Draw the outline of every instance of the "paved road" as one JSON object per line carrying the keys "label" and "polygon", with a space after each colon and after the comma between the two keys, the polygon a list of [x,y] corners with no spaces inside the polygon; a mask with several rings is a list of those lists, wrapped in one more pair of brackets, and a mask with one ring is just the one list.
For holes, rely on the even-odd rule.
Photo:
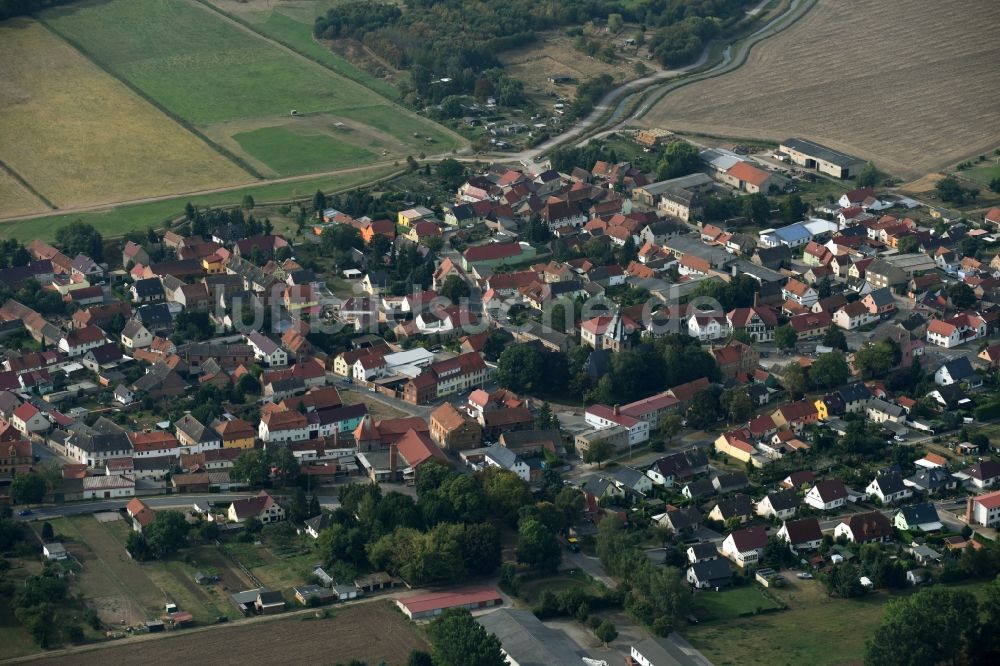
{"label": "paved road", "polygon": [[[18,518],[24,521],[44,520],[68,516],[120,510],[133,498],[122,498],[77,502],[36,507],[31,508],[32,514]],[[255,496],[254,492],[242,492],[238,493],[182,494],[142,497],[143,501],[153,509],[180,508],[189,508],[196,503],[226,504],[241,498]],[[319,496],[320,504],[327,508],[336,508],[340,504],[335,498]]]}
{"label": "paved road", "polygon": [[572,565],[584,571],[593,578],[601,582],[610,589],[615,589],[618,585],[616,581],[607,574],[598,558],[586,555],[581,552],[574,553],[564,549],[563,552],[564,568],[567,565]]}

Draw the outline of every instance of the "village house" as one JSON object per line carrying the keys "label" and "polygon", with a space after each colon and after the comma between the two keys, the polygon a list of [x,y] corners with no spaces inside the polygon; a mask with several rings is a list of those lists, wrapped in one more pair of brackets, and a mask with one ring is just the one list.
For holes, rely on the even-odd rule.
{"label": "village house", "polygon": [[226,515],[229,521],[235,523],[241,523],[252,517],[257,518],[260,522],[265,524],[279,522],[285,518],[284,508],[274,500],[272,496],[265,490],[261,490],[256,497],[236,499],[230,506]]}
{"label": "village house", "polygon": [[723,542],[721,552],[741,568],[747,568],[755,566],[767,543],[768,538],[767,533],[762,527],[756,525],[738,530],[729,534]]}
{"label": "village house", "polygon": [[777,533],[777,537],[786,541],[793,552],[798,552],[804,550],[814,550],[820,547],[823,537],[818,520],[814,517],[808,517],[797,520],[784,522],[782,526]]}
{"label": "village house", "polygon": [[969,498],[967,502],[966,519],[969,524],[975,524],[990,527],[1000,525],[1000,491],[994,491],[974,497]]}
{"label": "village house", "polygon": [[771,518],[784,521],[792,517],[796,514],[800,502],[796,490],[792,488],[789,488],[784,490],[770,493],[765,496],[761,501],[757,503],[756,510],[757,515],[767,518]]}
{"label": "village house", "polygon": [[889,519],[882,513],[875,511],[873,512],[854,514],[837,525],[834,531],[834,538],[845,537],[849,542],[858,543],[885,542],[892,540],[893,532]]}
{"label": "village house", "polygon": [[842,482],[838,480],[833,479],[829,480],[818,481],[806,494],[805,499],[806,504],[818,510],[827,511],[833,510],[841,507],[845,505],[848,493],[846,488]]}

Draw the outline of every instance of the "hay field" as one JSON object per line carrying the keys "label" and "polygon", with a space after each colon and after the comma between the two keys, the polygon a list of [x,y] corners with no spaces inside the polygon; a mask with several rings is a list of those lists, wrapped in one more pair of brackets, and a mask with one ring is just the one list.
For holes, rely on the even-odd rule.
{"label": "hay field", "polygon": [[27,662],[43,661],[48,666],[103,666],[108,663],[141,664],[148,666],[174,666],[179,663],[191,666],[244,666],[249,663],[315,665],[327,665],[358,659],[373,665],[383,661],[393,665],[405,664],[412,650],[429,651],[428,644],[409,621],[386,600],[331,608],[332,618],[310,619],[302,615],[291,617],[276,616],[218,626],[206,631],[191,632],[177,631],[161,636],[128,640],[97,649],[52,656],[40,656]]}
{"label": "hay field", "polygon": [[[219,145],[224,145],[268,176],[305,173],[332,168],[338,163],[325,159],[332,140],[368,150],[369,138],[363,132],[344,137],[328,132],[326,141],[297,142],[293,148],[272,140],[243,142],[237,139],[228,124],[249,121],[260,125],[254,129],[283,126],[304,116],[327,115],[333,121],[374,107],[419,125],[421,138],[393,131],[396,143],[382,145],[353,164],[375,161],[375,156],[401,158],[423,146],[423,133],[438,134],[442,151],[458,144],[433,124],[391,104],[379,94],[340,75],[327,66],[310,60],[230,19],[209,5],[190,0],[107,0],[65,6],[46,13],[46,20],[54,29],[76,43],[93,59],[144,93],[172,113],[197,127]],[[288,153],[301,157],[303,164],[297,168],[288,166]],[[299,118],[291,118],[290,110],[298,112]]]}
{"label": "hay field", "polygon": [[334,52],[328,43],[321,43],[313,38],[312,29],[315,18],[326,13],[328,9],[347,0],[283,0],[276,2],[269,0],[198,0],[209,3],[225,13],[252,24],[255,30],[284,44],[289,45],[347,78],[359,83],[392,100],[398,100],[400,96],[398,88],[389,79],[375,76],[357,66],[350,60]]}
{"label": "hay field", "polygon": [[48,207],[28,190],[4,169],[0,167],[0,215],[21,215],[45,211]]}
{"label": "hay field", "polygon": [[880,168],[905,178],[917,177],[1000,145],[1000,110],[995,93],[1000,87],[1000,46],[995,37],[1000,20],[1000,4],[993,0],[879,0],[819,0],[818,4],[789,29],[753,48],[744,66],[728,74],[689,85],[669,94],[641,120],[642,124],[679,130],[779,141],[793,135],[803,136],[873,161]]}
{"label": "hay field", "polygon": [[[252,181],[249,175],[80,55],[77,51],[35,21],[20,19],[0,23],[0,134],[0,158],[57,207],[83,206]],[[0,217],[46,210],[29,192],[27,200],[20,184],[8,185],[6,173],[0,180]]]}

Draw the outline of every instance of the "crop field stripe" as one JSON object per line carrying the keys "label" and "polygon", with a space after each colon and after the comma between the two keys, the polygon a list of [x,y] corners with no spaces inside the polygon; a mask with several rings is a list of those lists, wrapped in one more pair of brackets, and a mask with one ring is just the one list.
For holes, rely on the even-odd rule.
{"label": "crop field stripe", "polygon": [[661,93],[654,93],[651,99],[641,102],[646,106],[634,119],[640,119],[662,101],[668,94],[691,84],[716,78],[735,71],[745,64],[754,46],[763,41],[779,34],[799,21],[815,6],[817,0],[801,0],[800,8],[797,12],[776,25],[772,29],[756,38],[752,35],[747,37],[748,45],[745,50],[738,50],[737,58],[730,62],[728,66],[713,72],[704,72],[695,74],[670,83]]}
{"label": "crop field stripe", "polygon": [[[349,61],[345,61],[348,66],[343,69],[334,68],[302,50],[290,42],[273,35],[264,32],[251,22],[233,13],[226,11],[206,0],[191,0],[218,14],[249,29],[263,38],[275,42],[322,67],[338,75],[353,81],[367,88],[380,96],[392,100],[399,97],[388,93],[394,89],[388,85],[377,87],[371,85],[372,80],[377,80],[354,67]],[[291,21],[296,20],[278,12],[282,16]]]}
{"label": "crop field stripe", "polygon": [[[324,175],[309,175],[254,185],[223,188],[213,191],[152,198],[151,201],[139,201],[66,213],[23,215],[0,221],[0,238],[14,238],[26,241],[36,238],[51,240],[59,228],[79,219],[95,226],[107,238],[117,238],[132,230],[165,225],[180,217],[187,201],[201,207],[222,208],[234,208],[239,206],[243,196],[250,193],[261,206],[309,202],[317,188],[329,195],[343,193],[362,187],[377,186],[406,172],[407,168],[393,166],[390,171],[385,163]],[[358,180],[343,180],[343,176],[359,175]],[[300,187],[308,189],[295,193]]]}
{"label": "crop field stripe", "polygon": [[191,123],[171,111],[141,89],[109,68],[76,40],[61,32],[56,28],[42,15],[37,15],[36,20],[53,34],[68,44],[98,68],[125,86],[135,94],[202,141],[216,152],[256,178],[263,179],[263,175],[247,162],[222,146],[214,142]]}
{"label": "crop field stripe", "polygon": [[55,205],[14,169],[2,160],[0,160],[0,170],[4,171],[27,191],[51,209],[56,210],[59,208]]}

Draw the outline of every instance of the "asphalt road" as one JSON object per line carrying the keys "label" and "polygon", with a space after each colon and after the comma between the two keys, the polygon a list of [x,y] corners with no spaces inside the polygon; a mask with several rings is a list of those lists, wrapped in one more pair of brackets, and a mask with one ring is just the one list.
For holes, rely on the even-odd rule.
{"label": "asphalt road", "polygon": [[[124,508],[133,497],[78,502],[56,505],[36,507],[31,508],[31,514],[27,516],[18,516],[20,520],[26,521],[45,520],[68,516],[120,510]],[[254,496],[254,492],[243,492],[239,493],[179,494],[161,496],[150,496],[141,498],[147,505],[154,509],[181,508],[190,508],[196,503],[226,504],[238,499]],[[327,508],[336,508],[340,504],[335,498],[319,496],[320,504]]]}

